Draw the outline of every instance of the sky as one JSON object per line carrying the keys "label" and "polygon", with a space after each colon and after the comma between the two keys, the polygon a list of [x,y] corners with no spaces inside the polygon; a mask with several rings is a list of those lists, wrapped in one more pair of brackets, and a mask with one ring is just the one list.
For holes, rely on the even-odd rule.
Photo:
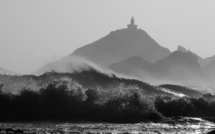
{"label": "sky", "polygon": [[35,71],[49,62],[52,62],[70,54],[76,49],[80,47],[93,42],[105,36],[111,31],[123,28],[129,23],[131,16],[133,16],[138,27],[144,30],[162,46],[168,48],[172,51],[176,50],[178,45],[181,45],[203,57],[207,57],[215,55],[215,0],[0,0],[0,67],[10,70],[19,74],[27,74]]}

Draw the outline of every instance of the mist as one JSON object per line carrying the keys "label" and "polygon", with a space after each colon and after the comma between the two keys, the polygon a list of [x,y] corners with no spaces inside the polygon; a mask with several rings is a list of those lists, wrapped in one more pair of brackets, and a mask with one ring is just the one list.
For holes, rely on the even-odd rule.
{"label": "mist", "polygon": [[0,66],[18,74],[30,74],[46,64],[46,63],[56,61],[67,55],[71,54],[77,48],[99,39],[115,29],[123,28],[127,23],[132,15],[134,16],[140,28],[141,28],[147,31],[163,46],[167,47],[172,51],[176,50],[177,46],[181,45],[197,53],[204,58],[215,55],[213,49],[210,49],[215,42],[214,38],[210,35],[214,35],[214,26],[215,20],[213,16],[215,2],[211,0],[206,1],[196,0],[185,1],[187,0],[173,1],[169,0],[161,1],[156,1],[138,0],[134,2],[129,0],[123,0],[103,2],[96,0],[92,2],[80,1],[71,1],[67,0],[62,2],[54,0],[40,1],[30,1],[26,0],[16,1],[3,1],[0,2],[0,20],[1,38],[0,42],[1,46],[0,61]]}
{"label": "mist", "polygon": [[[91,68],[74,71],[71,73],[63,73],[51,72],[38,76],[29,75],[21,76],[13,76],[1,75],[1,81],[5,78],[5,82],[1,84],[0,100],[0,104],[2,108],[0,115],[0,121],[6,122],[15,121],[21,122],[32,121],[84,122],[82,121],[91,122],[103,122],[126,123],[131,123],[145,121],[150,121],[157,122],[165,119],[172,120],[168,117],[182,116],[193,117],[202,117],[206,118],[214,117],[214,102],[215,98],[214,95],[208,93],[204,94],[198,91],[185,87],[177,85],[166,85],[154,86],[138,80],[132,79],[120,78],[113,74],[112,75],[103,73],[91,67]],[[15,84],[16,89],[10,90],[8,85]],[[183,94],[183,97],[177,96],[178,93]],[[167,92],[163,88],[167,89],[171,92]],[[7,84],[7,80],[12,80]],[[21,83],[23,84],[17,84],[14,82]],[[6,77],[11,77],[7,79]]]}

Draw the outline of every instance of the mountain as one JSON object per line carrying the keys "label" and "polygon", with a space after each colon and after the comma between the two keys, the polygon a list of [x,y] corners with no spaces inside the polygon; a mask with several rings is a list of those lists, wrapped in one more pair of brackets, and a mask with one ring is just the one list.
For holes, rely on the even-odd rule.
{"label": "mountain", "polygon": [[[127,29],[125,29],[117,30],[111,33],[99,40],[95,42],[80,48],[75,51],[74,52],[71,56],[76,56],[85,58],[103,67],[105,67],[122,60],[130,57],[137,56],[141,57],[151,62],[155,62],[160,59],[170,54],[170,51],[166,48],[162,47],[144,31],[140,29],[134,28],[130,28],[129,25]],[[130,25],[132,26],[132,21]]]}
{"label": "mountain", "polygon": [[198,58],[199,63],[201,66],[202,67],[206,66],[208,64],[214,60],[215,60],[215,55],[210,57],[204,58],[203,58],[195,53],[190,51],[191,50],[184,48],[186,47],[180,46],[179,45],[177,50],[183,52],[190,52],[197,56]]}
{"label": "mountain", "polygon": [[[190,51],[190,50],[187,49],[182,46],[178,46],[178,51],[185,52],[192,54],[196,56],[200,65],[202,69],[198,69],[198,71],[195,72],[199,75],[201,75],[202,80],[208,84],[209,80],[211,82],[214,82],[215,76],[214,78],[215,74],[215,55],[210,57],[204,58],[203,58],[195,53]],[[197,64],[198,68],[200,68],[199,65],[198,66]],[[198,72],[199,71],[199,74]]]}
{"label": "mountain", "polygon": [[158,61],[154,63],[151,63],[147,61],[140,57],[131,57],[120,62],[110,65],[109,68],[113,71],[119,74],[127,75],[137,77],[146,80],[151,80],[149,79],[157,80],[161,79],[166,80],[193,80],[198,79],[202,76],[203,71],[199,63],[198,62],[198,57],[191,52],[188,52],[176,51],[174,52],[173,52],[169,55]]}
{"label": "mountain", "polygon": [[200,59],[200,63],[202,66],[203,67],[209,64],[214,61],[215,61],[215,55],[210,57],[204,58],[203,57],[201,61]]}
{"label": "mountain", "polygon": [[[118,30],[111,32],[106,36],[92,43],[79,48],[73,52],[73,53],[66,57],[68,59],[75,57],[81,58],[96,64],[103,68],[105,68],[114,63],[119,62],[125,59],[130,57],[137,56],[141,57],[150,62],[155,62],[169,55],[171,53],[168,49],[161,46],[144,31],[140,29],[137,29],[137,27],[134,23],[134,19],[132,17],[131,21],[131,25],[130,23],[127,28]],[[50,70],[54,69],[60,64],[53,63],[51,64],[46,65],[45,70],[44,67],[40,69],[35,73],[41,72],[40,73],[44,72],[43,70],[47,71]],[[63,64],[62,64],[59,66],[63,66]],[[71,63],[67,63],[65,64],[69,64]]]}
{"label": "mountain", "polygon": [[199,69],[201,68],[199,62],[198,64],[198,59],[196,55],[191,52],[174,51],[174,52],[171,53],[171,54],[164,58],[156,62],[155,64],[159,65],[157,66],[168,68],[168,69],[176,66],[182,66],[188,68],[192,68]]}
{"label": "mountain", "polygon": [[215,60],[212,61],[208,64],[203,67],[204,71],[206,75],[209,79],[207,80],[212,80],[210,79],[214,80],[215,78]]}
{"label": "mountain", "polygon": [[154,77],[152,76],[158,75],[159,71],[159,67],[158,67],[154,64],[148,61],[143,59],[142,57],[134,56],[117,63],[115,63],[109,66],[109,69],[119,74],[128,76],[132,76],[144,79],[148,79],[150,77]]}
{"label": "mountain", "polygon": [[194,54],[191,52],[174,51],[168,56],[160,60],[155,63],[158,67],[159,66],[162,71],[163,75],[165,75],[169,78],[168,79],[182,80],[189,79],[193,80],[197,79],[201,76],[202,72],[202,69],[198,61],[198,57]]}
{"label": "mountain", "polygon": [[12,75],[16,74],[12,72],[7,70],[0,67],[0,74]]}

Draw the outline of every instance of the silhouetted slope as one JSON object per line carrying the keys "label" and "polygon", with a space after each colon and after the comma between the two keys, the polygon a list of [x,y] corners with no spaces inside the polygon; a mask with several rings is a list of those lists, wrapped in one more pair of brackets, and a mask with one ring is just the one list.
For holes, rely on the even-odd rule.
{"label": "silhouetted slope", "polygon": [[80,48],[75,51],[74,52],[71,56],[78,56],[83,57],[103,67],[109,66],[109,65],[120,61],[127,58],[134,56],[138,56],[143,58],[151,62],[154,62],[170,54],[169,50],[163,47],[162,47],[154,40],[144,31],[139,29],[140,30],[138,30],[121,29],[110,33],[110,34],[99,40],[95,42]]}
{"label": "silhouetted slope", "polygon": [[190,88],[184,86],[176,85],[164,84],[166,85],[160,85],[159,87],[165,88],[178,93],[181,93],[189,97],[201,97],[203,94],[197,91]]}
{"label": "silhouetted slope", "polygon": [[173,52],[168,56],[156,62],[155,64],[160,67],[160,68],[163,72],[163,74],[166,78],[171,79],[179,80],[190,79],[192,80],[199,79],[203,72],[198,60],[197,56],[191,52],[188,52],[177,51]]}
{"label": "silhouetted slope", "polygon": [[140,57],[136,56],[134,56],[117,63],[115,63],[109,66],[110,69],[115,72],[119,74],[131,76],[135,76],[135,77],[148,79],[152,77],[157,76],[159,73],[159,68],[154,64],[147,61]]}
{"label": "silhouetted slope", "polygon": [[215,60],[215,55],[210,57],[204,58],[203,58],[197,54],[189,50],[182,46],[178,46],[178,49],[176,50],[183,52],[190,52],[197,56],[199,63],[201,66],[202,67],[206,66],[208,64],[212,61]]}
{"label": "silhouetted slope", "polygon": [[140,78],[146,80],[169,80],[173,81],[178,80],[192,80],[199,79],[204,76],[203,71],[199,63],[198,64],[198,59],[196,55],[191,52],[185,51],[187,52],[178,51],[176,51],[160,60],[155,63],[151,63],[145,60],[140,57],[131,57],[127,59],[117,63],[112,64],[109,68],[115,72],[120,74],[132,76]]}
{"label": "silhouetted slope", "polygon": [[203,58],[199,56],[199,62],[202,67],[206,66],[207,65],[211,63],[209,62],[213,62],[215,59],[215,55],[210,57],[204,58]]}
{"label": "silhouetted slope", "polygon": [[215,60],[212,61],[208,64],[203,67],[205,75],[208,77],[206,78],[210,78],[207,80],[211,80],[214,81],[215,75]]}
{"label": "silhouetted slope", "polygon": [[[58,66],[63,66],[68,64],[72,61],[68,59],[72,58],[77,57],[85,59],[94,63],[100,66],[101,67],[107,67],[112,64],[133,56],[138,56],[143,58],[151,62],[154,62],[161,59],[166,56],[170,54],[170,51],[166,48],[162,47],[144,31],[140,29],[131,30],[129,29],[120,29],[122,30],[117,30],[111,33],[95,42],[82,47],[76,50],[70,55],[56,62],[48,64],[44,67],[40,68],[39,70],[34,73],[36,74],[40,74],[45,72],[43,71],[54,70],[58,71],[60,67]],[[61,60],[67,61],[62,63]]]}
{"label": "silhouetted slope", "polygon": [[[125,59],[130,57],[137,56],[141,57],[146,60],[153,63],[154,62],[163,58],[170,54],[170,52],[168,49],[161,46],[153,39],[143,30],[139,29],[137,29],[137,25],[134,24],[134,20],[132,17],[131,21],[131,25],[130,23],[127,28],[114,31],[109,33],[109,34],[102,38],[94,42],[77,49],[73,53],[66,57],[56,62],[48,64],[44,67],[40,68],[39,70],[34,73],[37,74],[41,74],[49,70],[53,70],[62,72],[62,70],[66,70],[64,69],[66,68],[61,66],[66,66],[71,63],[70,57],[71,58],[78,57],[94,63],[98,65],[103,68],[105,68],[114,63],[119,62]],[[67,59],[66,62],[62,63],[61,61]],[[68,70],[65,71],[68,72]]]}
{"label": "silhouetted slope", "polygon": [[205,66],[204,67],[206,70],[214,72],[215,70],[215,60],[212,61],[208,64]]}
{"label": "silhouetted slope", "polygon": [[176,52],[172,52],[171,54],[164,58],[160,60],[155,63],[156,64],[162,67],[166,67],[183,66],[188,68],[192,68],[193,67],[197,69],[200,69],[200,65],[199,65],[197,57],[192,53],[191,52],[187,52],[175,51]]}

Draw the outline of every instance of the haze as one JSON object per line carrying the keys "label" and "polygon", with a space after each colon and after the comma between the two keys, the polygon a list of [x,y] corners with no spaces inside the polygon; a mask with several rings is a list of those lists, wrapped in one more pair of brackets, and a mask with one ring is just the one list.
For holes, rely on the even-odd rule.
{"label": "haze", "polygon": [[181,45],[189,49],[203,57],[211,56],[215,54],[215,14],[215,1],[213,0],[128,0],[114,0],[110,1],[98,0],[92,0],[88,1],[84,0],[66,0],[62,1],[56,0],[33,0],[35,1],[23,0],[16,1],[8,0],[0,0],[0,66],[14,72],[21,74],[25,74],[34,72],[37,69],[45,65],[46,63],[55,61],[72,53],[77,48],[95,41],[106,35],[111,31],[126,27],[130,20],[131,16],[134,16],[138,27],[144,30],[162,46],[169,48],[171,51],[176,50],[177,46]]}

